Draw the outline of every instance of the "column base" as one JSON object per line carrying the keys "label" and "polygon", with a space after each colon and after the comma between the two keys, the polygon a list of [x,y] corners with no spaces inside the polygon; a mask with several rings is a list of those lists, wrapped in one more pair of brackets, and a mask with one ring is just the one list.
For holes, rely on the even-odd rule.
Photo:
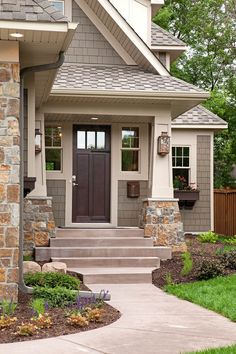
{"label": "column base", "polygon": [[143,199],[143,203],[140,220],[140,227],[144,229],[144,237],[148,238],[152,238],[155,246],[172,246],[172,251],[176,252],[179,251],[184,252],[187,248],[184,239],[183,224],[181,221],[181,215],[179,209],[178,203],[178,199],[167,199],[151,198]]}
{"label": "column base", "polygon": [[50,238],[55,237],[55,224],[52,207],[52,197],[31,197],[29,196],[24,199],[24,255],[33,255],[35,247],[45,247],[49,246],[49,242]]}

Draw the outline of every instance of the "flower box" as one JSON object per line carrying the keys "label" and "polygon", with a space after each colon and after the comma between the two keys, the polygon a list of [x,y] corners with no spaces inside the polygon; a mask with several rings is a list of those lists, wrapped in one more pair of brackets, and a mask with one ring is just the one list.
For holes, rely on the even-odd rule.
{"label": "flower box", "polygon": [[174,197],[178,199],[179,199],[179,208],[181,209],[185,209],[189,210],[193,209],[193,207],[196,201],[199,200],[199,191],[197,190],[174,190]]}

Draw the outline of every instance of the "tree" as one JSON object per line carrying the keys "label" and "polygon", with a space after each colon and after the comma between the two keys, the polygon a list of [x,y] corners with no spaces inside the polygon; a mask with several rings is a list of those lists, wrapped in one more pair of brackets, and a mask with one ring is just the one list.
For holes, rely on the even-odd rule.
{"label": "tree", "polygon": [[212,111],[227,121],[229,126],[228,130],[216,135],[215,140],[215,183],[216,187],[225,186],[232,184],[232,179],[230,175],[233,165],[236,161],[236,81],[235,77],[236,59],[236,41],[235,37],[236,25],[236,0],[166,0],[165,5],[159,11],[153,20],[162,27],[166,29],[185,42],[188,46],[188,50],[172,65],[171,70],[173,75],[202,88],[210,91],[210,98],[204,105]]}

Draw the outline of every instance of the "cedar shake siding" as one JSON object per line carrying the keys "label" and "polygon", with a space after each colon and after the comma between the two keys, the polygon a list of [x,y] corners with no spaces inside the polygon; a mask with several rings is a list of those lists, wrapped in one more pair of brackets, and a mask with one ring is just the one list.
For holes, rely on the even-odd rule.
{"label": "cedar shake siding", "polygon": [[66,185],[66,181],[64,180],[47,180],[47,194],[48,196],[53,198],[52,200],[53,212],[56,226],[65,226],[65,205]]}

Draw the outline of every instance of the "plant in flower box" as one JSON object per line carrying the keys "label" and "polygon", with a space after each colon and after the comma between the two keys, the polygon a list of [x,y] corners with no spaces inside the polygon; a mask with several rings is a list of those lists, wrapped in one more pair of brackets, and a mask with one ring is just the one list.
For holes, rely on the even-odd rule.
{"label": "plant in flower box", "polygon": [[184,190],[187,186],[187,182],[185,178],[186,177],[180,176],[175,176],[173,183],[174,189],[179,190]]}

